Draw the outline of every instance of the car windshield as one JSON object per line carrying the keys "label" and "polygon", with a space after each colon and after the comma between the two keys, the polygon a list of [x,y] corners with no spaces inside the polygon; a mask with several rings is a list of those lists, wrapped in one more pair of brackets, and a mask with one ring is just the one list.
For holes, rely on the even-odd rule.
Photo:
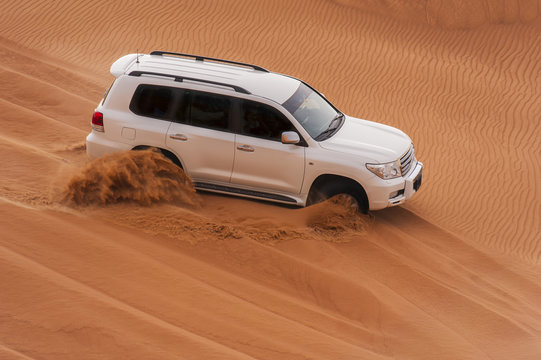
{"label": "car windshield", "polygon": [[338,111],[324,98],[318,93],[305,84],[301,82],[299,87],[291,97],[282,104],[286,110],[290,112],[309,134],[313,138],[317,140],[323,140],[323,135],[327,135],[324,138],[330,137],[339,126],[340,122],[332,121],[337,119],[342,118],[342,114]]}

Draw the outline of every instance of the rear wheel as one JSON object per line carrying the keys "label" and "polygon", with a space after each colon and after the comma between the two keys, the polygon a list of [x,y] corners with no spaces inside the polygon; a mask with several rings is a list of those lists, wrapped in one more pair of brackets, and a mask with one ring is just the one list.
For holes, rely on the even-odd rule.
{"label": "rear wheel", "polygon": [[137,146],[132,149],[133,150],[137,151],[138,150],[143,150],[152,149],[152,150],[160,152],[161,154],[172,162],[180,168],[183,169],[183,167],[179,160],[174,154],[167,150],[155,147],[144,146],[140,145],[141,146]]}

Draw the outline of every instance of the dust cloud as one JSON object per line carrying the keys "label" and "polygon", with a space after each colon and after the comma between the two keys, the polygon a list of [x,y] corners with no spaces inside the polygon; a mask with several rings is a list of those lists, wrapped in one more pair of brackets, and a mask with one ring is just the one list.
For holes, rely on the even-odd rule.
{"label": "dust cloud", "polygon": [[201,202],[195,193],[195,189],[190,179],[185,175],[183,171],[166,158],[160,152],[153,150],[144,150],[115,153],[103,156],[90,162],[71,178],[62,194],[62,201],[67,204],[80,206],[97,205],[105,205],[118,203],[129,202],[147,206],[158,203],[170,203],[196,206]]}
{"label": "dust cloud", "polygon": [[77,170],[61,191],[60,202],[71,207],[93,207],[95,211],[103,214],[114,222],[153,234],[158,234],[195,243],[212,238],[224,239],[235,238],[247,238],[269,245],[292,239],[310,239],[337,242],[347,242],[364,233],[370,222],[370,217],[359,213],[347,198],[335,197],[311,207],[294,209],[275,207],[280,210],[275,213],[265,206],[260,208],[260,202],[248,201],[245,205],[234,210],[232,205],[228,214],[213,214],[213,199],[211,195],[203,196],[196,192],[192,181],[185,173],[157,150],[144,150],[113,153],[93,160]]}

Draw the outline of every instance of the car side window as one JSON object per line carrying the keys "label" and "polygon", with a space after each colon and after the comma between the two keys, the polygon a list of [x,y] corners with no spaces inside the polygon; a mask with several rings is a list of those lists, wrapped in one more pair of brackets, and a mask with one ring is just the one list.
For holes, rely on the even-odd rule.
{"label": "car side window", "polygon": [[165,119],[173,103],[174,97],[173,88],[153,85],[139,85],[135,92],[130,105],[130,110],[138,115],[160,119]]}
{"label": "car side window", "polygon": [[251,136],[277,141],[281,141],[281,133],[287,131],[296,131],[296,130],[288,119],[276,109],[268,105],[251,101],[243,101],[241,108],[241,134]]}
{"label": "car side window", "polygon": [[192,125],[219,130],[226,130],[230,128],[231,99],[223,95],[199,92],[191,92],[189,96],[189,109],[183,113],[189,113],[188,117],[189,119],[188,123]]}

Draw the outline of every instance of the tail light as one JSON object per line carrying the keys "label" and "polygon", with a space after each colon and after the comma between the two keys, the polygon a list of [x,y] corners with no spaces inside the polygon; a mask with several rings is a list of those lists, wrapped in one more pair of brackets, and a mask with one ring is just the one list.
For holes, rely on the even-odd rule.
{"label": "tail light", "polygon": [[104,131],[103,122],[103,115],[101,112],[95,111],[92,117],[91,126],[93,130],[102,132]]}

